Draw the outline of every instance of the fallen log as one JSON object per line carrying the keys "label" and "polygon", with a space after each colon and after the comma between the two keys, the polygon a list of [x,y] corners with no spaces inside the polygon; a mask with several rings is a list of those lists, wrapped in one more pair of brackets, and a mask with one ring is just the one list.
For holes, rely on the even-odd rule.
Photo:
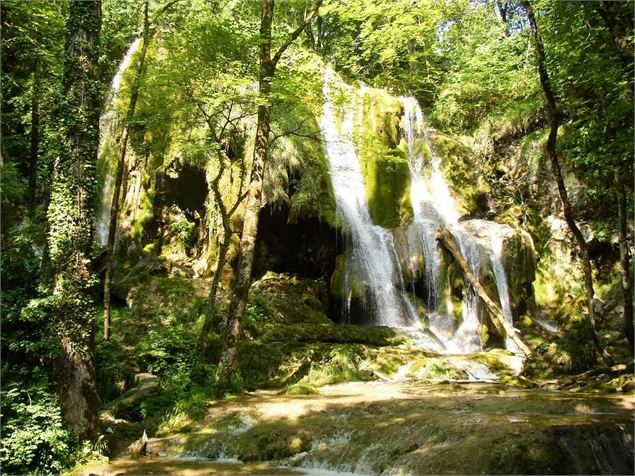
{"label": "fallen log", "polygon": [[511,339],[525,356],[529,356],[531,351],[527,345],[520,339],[518,330],[505,318],[501,308],[490,297],[478,279],[471,270],[468,262],[464,259],[454,238],[450,231],[446,229],[442,229],[437,232],[436,239],[453,257],[462,270],[475,291],[484,303],[488,310],[492,322],[500,334]]}

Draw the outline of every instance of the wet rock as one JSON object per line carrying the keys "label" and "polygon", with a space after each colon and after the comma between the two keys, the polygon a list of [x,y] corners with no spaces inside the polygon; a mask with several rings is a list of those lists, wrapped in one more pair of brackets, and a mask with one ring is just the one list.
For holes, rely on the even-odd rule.
{"label": "wet rock", "polygon": [[[426,386],[383,382],[379,383],[352,383],[319,388],[319,395],[275,395],[263,392],[235,400],[215,403],[208,419],[186,435],[174,435],[154,442],[172,455],[184,454],[213,457],[221,452],[250,461],[271,461],[295,466],[316,467],[330,470],[382,474],[633,474],[632,411],[625,407],[626,399],[592,397],[562,393],[509,389],[496,385],[477,385]],[[250,420],[248,425],[235,425],[236,416]],[[574,410],[585,406],[594,409],[593,413],[579,413]]]}
{"label": "wet rock", "polygon": [[500,254],[508,284],[511,308],[514,316],[518,317],[533,306],[533,285],[536,270],[535,251],[532,238],[527,232],[497,223],[483,220],[467,220],[462,223],[466,230],[472,234],[483,248],[487,250],[492,250],[498,241],[500,248]]}

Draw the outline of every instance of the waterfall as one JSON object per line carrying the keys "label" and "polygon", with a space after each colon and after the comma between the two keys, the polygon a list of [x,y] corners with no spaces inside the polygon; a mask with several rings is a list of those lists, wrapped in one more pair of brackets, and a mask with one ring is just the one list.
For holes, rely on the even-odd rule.
{"label": "waterfall", "polygon": [[[462,309],[463,321],[455,331],[451,300],[444,303],[440,287],[441,263],[440,249],[436,239],[436,234],[440,227],[448,228],[452,232],[458,243],[462,253],[476,276],[480,276],[480,251],[469,235],[459,224],[459,214],[447,184],[440,169],[440,159],[430,146],[430,140],[424,127],[423,113],[416,100],[411,97],[398,97],[404,111],[402,121],[402,131],[407,144],[411,182],[410,196],[414,214],[413,225],[416,229],[425,261],[425,265],[429,330],[443,342],[446,352],[461,353],[477,351],[481,349],[479,333],[479,320],[480,304],[478,296],[470,290],[464,300]],[[426,165],[426,151],[429,161]]]}
{"label": "waterfall", "polygon": [[[440,160],[430,145],[431,141],[424,130],[423,114],[415,98],[399,97],[404,109],[402,124],[404,137],[407,143],[411,176],[411,200],[414,211],[414,224],[418,229],[424,255],[428,290],[428,307],[432,312],[429,317],[430,329],[434,334],[446,336],[445,346],[449,351],[460,353],[476,351],[481,349],[479,331],[480,299],[470,287],[463,301],[462,309],[463,321],[453,335],[449,336],[451,325],[451,303],[446,303],[447,315],[440,312],[439,286],[440,264],[439,251],[435,236],[439,227],[444,226],[451,231],[459,246],[461,253],[468,263],[471,270],[477,278],[482,279],[482,265],[486,258],[491,264],[504,316],[511,323],[513,319],[508,286],[502,260],[502,251],[505,233],[492,223],[488,224],[489,230],[490,249],[487,257],[472,235],[459,222],[459,213],[440,168]],[[430,163],[430,177],[426,181],[424,159],[426,147],[429,151]],[[506,338],[506,348],[513,351],[518,350],[513,340]]]}
{"label": "waterfall", "polygon": [[[505,236],[499,233],[497,234],[491,233],[491,248],[490,259],[495,278],[500,301],[504,316],[509,322],[513,324],[513,317],[507,280],[504,269],[502,258],[502,253],[503,243]],[[507,350],[515,351],[519,349],[512,339],[506,338],[505,342]]]}
{"label": "waterfall", "polygon": [[[131,63],[133,55],[136,51],[142,39],[136,38],[132,43],[120,63],[117,71],[111,83],[111,87],[108,96],[105,111],[100,118],[100,138],[98,150],[98,156],[101,160],[108,148],[114,146],[114,137],[117,131],[118,121],[118,113],[116,105],[116,100],[121,87],[123,75]],[[97,242],[103,246],[107,244],[110,219],[110,213],[112,201],[113,174],[111,168],[111,160],[103,160],[104,166],[104,175],[100,207],[95,227],[95,235]]]}
{"label": "waterfall", "polygon": [[[480,220],[472,220],[471,227],[459,220],[460,214],[441,169],[441,159],[433,149],[420,106],[413,97],[399,97],[403,112],[399,128],[405,143],[410,175],[410,199],[413,210],[413,221],[406,234],[408,262],[417,264],[416,256],[424,256],[425,299],[427,328],[422,328],[414,297],[406,292],[399,258],[396,252],[391,231],[373,224],[366,198],[366,189],[354,143],[355,126],[361,131],[364,123],[363,97],[371,92],[366,86],[357,90],[340,82],[336,84],[345,93],[335,96],[332,86],[337,81],[331,68],[327,68],[323,86],[324,106],[321,124],[332,184],[338,210],[350,231],[352,250],[344,280],[345,294],[349,311],[353,278],[361,280],[371,301],[369,312],[375,324],[407,328],[420,346],[436,352],[450,354],[465,354],[482,350],[480,327],[482,312],[480,298],[467,283],[460,311],[461,319],[458,325],[448,283],[442,283],[442,254],[435,236],[440,228],[447,228],[452,234],[475,277],[482,280],[491,267],[505,317],[512,323],[512,312],[508,286],[502,262],[503,241],[511,228]],[[336,117],[333,97],[346,98]],[[517,350],[512,341],[506,338],[506,347],[513,351]],[[487,231],[485,238],[481,229],[472,230],[477,224]]]}
{"label": "waterfall", "polygon": [[[368,287],[373,313],[376,317],[376,324],[397,327],[420,327],[418,316],[403,289],[399,265],[390,231],[372,223],[366,197],[366,188],[353,141],[355,107],[361,107],[361,99],[350,86],[342,85],[353,101],[343,106],[340,131],[338,131],[331,90],[331,85],[335,80],[332,70],[327,69],[323,86],[324,100],[324,108],[320,125],[325,143],[330,175],[338,210],[349,228],[352,241],[352,265],[357,272],[355,277],[360,280]],[[350,296],[351,287],[350,278],[345,280],[346,294]]]}

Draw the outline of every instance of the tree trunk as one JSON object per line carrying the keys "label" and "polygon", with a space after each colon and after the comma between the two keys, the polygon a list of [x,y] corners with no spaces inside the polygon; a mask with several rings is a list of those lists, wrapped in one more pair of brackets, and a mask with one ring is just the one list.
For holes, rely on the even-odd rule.
{"label": "tree trunk", "polygon": [[227,323],[216,380],[219,391],[228,386],[237,368],[239,339],[242,331],[242,323],[251,283],[251,277],[256,244],[259,213],[261,205],[263,180],[269,144],[270,120],[271,109],[270,100],[271,87],[277,63],[286,50],[299,36],[317,13],[323,0],[316,1],[302,23],[279,48],[275,55],[271,57],[271,31],[274,9],[274,0],[261,0],[260,54],[259,93],[262,100],[258,108],[258,117],[251,178],[244,217],[238,271],[228,314]]}
{"label": "tree trunk", "polygon": [[207,309],[203,325],[199,334],[197,349],[197,354],[203,357],[205,350],[205,343],[208,335],[212,328],[217,315],[216,299],[217,297],[220,281],[231,241],[232,233],[225,232],[219,251],[216,268],[213,276],[207,300]]}
{"label": "tree trunk", "polygon": [[67,425],[78,437],[95,439],[98,429],[98,396],[96,390],[94,360],[94,312],[90,290],[94,283],[94,277],[90,269],[90,253],[92,244],[94,181],[97,156],[100,106],[99,59],[99,37],[101,26],[101,1],[70,1],[66,26],[67,38],[64,66],[64,96],[62,106],[65,122],[59,127],[66,149],[55,161],[51,199],[48,212],[49,226],[48,242],[54,279],[51,318],[60,338],[61,360],[59,380],[63,413]]}
{"label": "tree trunk", "polygon": [[273,0],[263,0],[262,4],[261,39],[259,91],[264,104],[259,105],[255,147],[253,156],[252,173],[244,216],[240,253],[237,276],[229,309],[223,345],[216,378],[217,384],[220,389],[226,388],[236,370],[237,364],[239,339],[242,331],[242,322],[250,288],[257,233],[259,214],[261,203],[263,178],[268,149],[270,126],[270,105],[268,101],[274,69],[270,60],[271,36],[271,27],[273,12]]}
{"label": "tree trunk", "polygon": [[618,215],[619,222],[618,226],[620,254],[620,269],[622,281],[624,314],[623,315],[623,330],[628,341],[631,354],[632,356],[634,352],[634,334],[635,332],[633,320],[633,279],[630,270],[630,264],[631,256],[628,239],[627,214],[627,204],[625,188],[621,177],[617,169],[614,174],[617,193]]}
{"label": "tree trunk", "polygon": [[508,0],[496,0],[495,4],[495,8],[497,11],[505,27],[503,32],[505,37],[509,37],[509,19],[508,15],[509,11],[509,7]]}
{"label": "tree trunk", "polygon": [[559,194],[563,207],[564,218],[579,248],[580,258],[584,272],[584,279],[587,298],[587,306],[591,328],[592,338],[595,346],[607,365],[612,365],[612,357],[602,348],[597,331],[594,306],[595,296],[593,281],[592,265],[589,256],[588,245],[574,218],[573,209],[567,191],[561,171],[556,145],[559,123],[556,99],[551,86],[545,63],[545,54],[544,47],[532,7],[528,0],[521,0],[522,5],[526,11],[534,37],[541,85],[547,101],[547,109],[550,125],[550,129],[546,147],[546,151],[550,160],[552,172],[556,181]]}
{"label": "tree trunk", "polygon": [[111,328],[111,294],[113,261],[115,245],[122,185],[126,161],[127,146],[129,137],[129,126],[134,116],[142,77],[149,40],[148,0],[145,0],[144,9],[144,20],[143,43],[139,60],[136,71],[122,133],[120,154],[118,159],[112,201],[110,211],[110,219],[105,264],[104,299],[103,308],[104,312],[103,325],[104,339],[109,341]]}
{"label": "tree trunk", "polygon": [[229,211],[223,202],[223,198],[219,187],[219,183],[225,169],[223,158],[219,152],[219,170],[217,175],[211,183],[211,187],[216,201],[220,210],[224,236],[220,248],[215,271],[213,276],[207,303],[207,310],[202,328],[199,335],[197,350],[197,354],[202,357],[204,355],[206,339],[213,326],[217,314],[216,301],[219,285],[233,233],[231,226],[230,219],[239,204],[242,200],[240,194],[243,190],[239,190],[239,194],[236,204]]}
{"label": "tree trunk", "polygon": [[478,279],[472,272],[468,263],[463,257],[450,232],[446,229],[442,229],[437,234],[437,239],[447,251],[451,254],[462,269],[469,282],[486,306],[489,312],[491,320],[497,330],[502,336],[510,338],[518,347],[521,352],[527,357],[531,354],[531,350],[519,337],[519,331],[510,324],[505,317],[499,305],[492,300]]}
{"label": "tree trunk", "polygon": [[33,75],[33,81],[31,107],[31,120],[30,143],[30,155],[28,175],[29,191],[29,200],[31,207],[35,208],[36,200],[37,178],[38,159],[40,136],[40,119],[39,110],[40,88],[40,61],[36,59],[35,69]]}

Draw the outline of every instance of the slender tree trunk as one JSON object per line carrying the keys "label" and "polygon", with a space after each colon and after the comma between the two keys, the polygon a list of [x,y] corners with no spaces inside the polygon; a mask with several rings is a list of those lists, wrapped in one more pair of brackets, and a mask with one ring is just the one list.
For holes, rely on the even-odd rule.
{"label": "slender tree trunk", "polygon": [[317,47],[317,51],[322,52],[324,48],[324,37],[323,18],[320,16],[318,16],[316,21],[317,25],[316,24],[317,34],[316,43]]}
{"label": "slender tree trunk", "polygon": [[618,215],[619,222],[618,226],[620,254],[620,268],[622,280],[624,313],[623,311],[623,330],[628,341],[631,354],[632,356],[634,352],[634,334],[635,332],[633,319],[634,315],[633,310],[633,278],[630,269],[631,254],[629,249],[627,219],[627,204],[625,188],[621,177],[617,169],[614,174],[617,193]]}
{"label": "slender tree trunk", "polygon": [[262,100],[258,108],[258,115],[256,136],[252,167],[252,174],[244,217],[238,271],[228,314],[227,323],[216,380],[219,391],[228,386],[233,375],[237,370],[239,340],[241,335],[244,312],[247,302],[250,287],[257,235],[258,222],[261,203],[263,179],[269,144],[271,106],[269,100],[272,83],[277,63],[286,50],[299,36],[317,13],[323,0],[316,0],[303,22],[280,47],[272,58],[271,53],[271,31],[274,9],[274,0],[261,0],[260,54],[259,93]]}
{"label": "slender tree trunk", "polygon": [[40,116],[39,112],[40,86],[40,61],[36,60],[35,70],[33,74],[33,83],[31,107],[30,157],[28,174],[29,190],[29,202],[34,209],[36,202],[37,176],[38,159],[40,138]]}
{"label": "slender tree trunk", "polygon": [[233,214],[242,200],[240,194],[243,190],[239,190],[239,195],[235,204],[229,211],[225,205],[219,187],[219,183],[225,169],[223,158],[219,156],[219,171],[215,179],[212,181],[211,186],[216,201],[220,210],[224,236],[220,246],[216,268],[213,276],[207,301],[207,310],[202,328],[199,334],[197,349],[197,354],[202,357],[205,350],[205,343],[208,335],[211,330],[217,315],[216,299],[223,270],[226,263],[227,255],[230,246],[233,233],[231,226],[230,219]]}
{"label": "slender tree trunk", "polygon": [[550,129],[546,147],[546,151],[550,160],[552,172],[556,181],[559,194],[563,207],[564,218],[578,246],[580,257],[584,272],[584,279],[587,298],[587,307],[591,326],[592,338],[595,346],[606,364],[612,364],[612,358],[602,347],[598,335],[594,309],[595,293],[593,283],[592,263],[589,256],[588,245],[582,233],[575,220],[572,207],[563,178],[558,157],[556,144],[559,125],[559,118],[556,100],[545,65],[545,54],[544,47],[533,9],[528,0],[521,0],[522,5],[526,11],[534,37],[541,85],[547,101],[547,110],[549,117]]}
{"label": "slender tree trunk", "polygon": [[197,347],[197,354],[203,357],[205,350],[205,344],[207,337],[212,329],[215,320],[217,315],[217,310],[216,301],[221,277],[226,261],[227,255],[231,241],[232,234],[225,232],[219,251],[216,268],[213,276],[207,300],[207,309],[204,322],[199,335]]}
{"label": "slender tree trunk", "polygon": [[123,178],[126,164],[126,156],[129,137],[129,126],[134,116],[142,77],[144,69],[149,40],[148,0],[145,0],[144,9],[144,20],[143,43],[139,60],[136,71],[122,133],[121,148],[117,164],[113,194],[110,212],[109,232],[107,242],[104,289],[104,306],[103,331],[105,340],[109,340],[111,332],[111,294],[113,263],[115,245]]}
{"label": "slender tree trunk", "polygon": [[496,3],[496,9],[498,12],[501,20],[505,26],[504,33],[505,37],[509,37],[509,20],[508,13],[509,7],[508,0],[496,0],[495,5]]}
{"label": "slender tree trunk", "polygon": [[271,36],[271,27],[273,12],[273,0],[262,0],[263,8],[261,26],[261,62],[259,86],[259,91],[264,104],[259,104],[255,147],[253,156],[252,173],[244,216],[238,271],[229,310],[223,345],[216,378],[219,388],[225,388],[229,385],[231,377],[235,373],[237,365],[239,340],[242,329],[243,316],[249,294],[256,242],[259,214],[261,203],[264,170],[268,149],[270,126],[270,106],[267,101],[271,90],[271,83],[273,76],[273,70],[270,60]]}
{"label": "slender tree trunk", "polygon": [[90,253],[92,245],[94,178],[97,156],[101,87],[99,80],[99,37],[101,26],[101,1],[70,1],[66,26],[67,36],[64,70],[64,97],[61,104],[65,121],[60,127],[66,150],[55,160],[51,200],[48,212],[49,226],[48,241],[54,280],[51,310],[51,318],[60,338],[61,350],[60,385],[63,416],[68,426],[78,437],[95,439],[98,429],[98,409],[99,399],[96,391],[94,357],[94,305],[90,291],[95,282],[90,267]]}

